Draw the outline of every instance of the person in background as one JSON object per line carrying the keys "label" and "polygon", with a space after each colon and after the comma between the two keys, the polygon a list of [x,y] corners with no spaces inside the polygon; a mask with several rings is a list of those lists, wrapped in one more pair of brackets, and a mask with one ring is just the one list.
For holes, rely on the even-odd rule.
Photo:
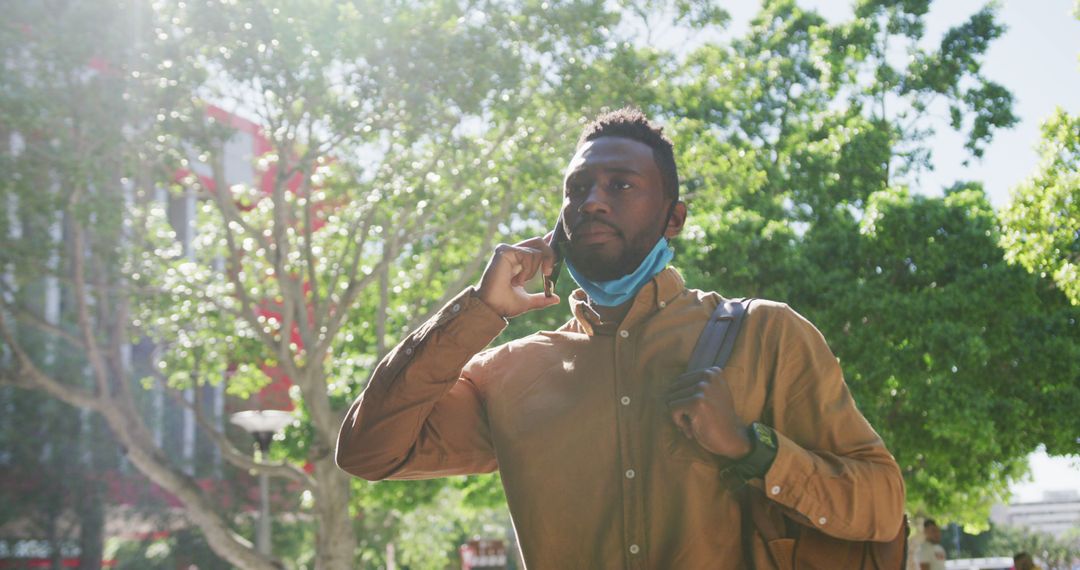
{"label": "person in background", "polygon": [[1019,552],[1013,556],[1014,564],[1013,570],[1040,570],[1039,567],[1035,565],[1032,556],[1026,552]]}
{"label": "person in background", "polygon": [[941,545],[941,530],[934,519],[927,519],[924,523],[924,536],[925,540],[918,548],[916,555],[916,561],[919,565],[919,570],[945,570],[945,562],[947,558],[945,549]]}

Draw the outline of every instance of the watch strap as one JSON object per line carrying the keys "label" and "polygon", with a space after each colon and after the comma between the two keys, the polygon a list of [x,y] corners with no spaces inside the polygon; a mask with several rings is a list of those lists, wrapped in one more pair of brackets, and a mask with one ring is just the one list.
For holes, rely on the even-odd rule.
{"label": "watch strap", "polygon": [[778,447],[775,431],[771,428],[759,422],[753,422],[747,429],[752,446],[750,453],[730,466],[730,470],[741,479],[745,481],[752,479],[764,477],[775,459]]}

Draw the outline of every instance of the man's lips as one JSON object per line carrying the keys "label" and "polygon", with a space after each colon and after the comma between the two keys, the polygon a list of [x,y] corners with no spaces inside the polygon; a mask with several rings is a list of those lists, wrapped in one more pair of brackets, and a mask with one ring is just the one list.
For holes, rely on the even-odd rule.
{"label": "man's lips", "polygon": [[572,233],[571,238],[572,242],[587,243],[594,243],[606,241],[618,235],[618,231],[614,228],[606,224],[599,222],[587,222],[582,224]]}

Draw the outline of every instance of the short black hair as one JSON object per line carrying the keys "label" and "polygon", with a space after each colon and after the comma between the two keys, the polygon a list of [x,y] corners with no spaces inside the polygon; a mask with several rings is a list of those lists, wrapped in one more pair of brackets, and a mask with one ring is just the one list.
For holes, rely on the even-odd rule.
{"label": "short black hair", "polygon": [[932,526],[938,526],[935,520],[931,518],[929,518],[924,521],[924,526],[923,524],[924,529],[928,528]]}
{"label": "short black hair", "polygon": [[1016,553],[1013,557],[1014,563],[1018,563],[1022,560],[1031,558],[1031,556],[1027,551],[1023,551]]}
{"label": "short black hair", "polygon": [[577,144],[578,149],[587,142],[603,137],[620,137],[638,141],[652,148],[653,156],[661,175],[666,196],[677,202],[679,198],[679,182],[672,141],[663,132],[663,128],[649,120],[641,110],[633,107],[626,107],[601,114],[585,126]]}

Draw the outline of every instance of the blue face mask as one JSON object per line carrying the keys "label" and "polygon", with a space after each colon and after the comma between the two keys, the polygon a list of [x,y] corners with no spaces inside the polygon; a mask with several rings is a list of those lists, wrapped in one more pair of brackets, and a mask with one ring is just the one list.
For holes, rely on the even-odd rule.
{"label": "blue face mask", "polygon": [[565,259],[565,263],[571,276],[595,304],[608,307],[620,305],[632,299],[652,278],[663,270],[672,259],[674,254],[665,237],[661,237],[651,251],[633,272],[615,280],[601,282],[593,281],[583,276],[573,265],[569,258]]}

